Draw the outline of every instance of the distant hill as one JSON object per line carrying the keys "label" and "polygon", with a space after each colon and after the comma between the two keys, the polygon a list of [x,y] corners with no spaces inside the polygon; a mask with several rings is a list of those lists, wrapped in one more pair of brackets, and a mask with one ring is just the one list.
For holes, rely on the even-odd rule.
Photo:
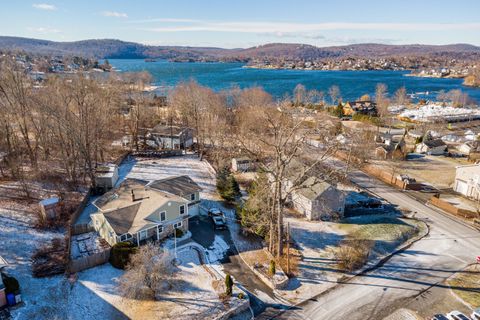
{"label": "distant hill", "polygon": [[271,58],[311,60],[326,58],[351,57],[366,57],[373,58],[393,56],[414,56],[439,55],[454,58],[467,58],[471,57],[478,58],[480,54],[480,47],[466,44],[438,45],[395,45],[373,44],[357,44],[342,46],[323,47],[301,44],[295,44],[275,43],[243,49],[228,49],[204,47],[160,46],[149,46],[137,43],[111,39],[98,39],[69,42],[61,42],[15,37],[0,36],[0,50],[20,50],[35,54],[56,55],[76,55],[99,58],[155,58],[185,61],[215,61],[229,60],[248,61],[252,59]]}

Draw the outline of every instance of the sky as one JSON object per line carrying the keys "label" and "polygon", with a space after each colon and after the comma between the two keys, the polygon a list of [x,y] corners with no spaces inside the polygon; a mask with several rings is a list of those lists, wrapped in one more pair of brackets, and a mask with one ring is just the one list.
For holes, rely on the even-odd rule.
{"label": "sky", "polygon": [[480,0],[281,0],[104,0],[48,1],[0,0],[0,35],[25,37],[61,41],[110,38],[155,45],[211,46],[229,48],[250,47],[272,42],[303,43],[319,46],[342,45],[359,43],[410,44],[439,44],[466,43],[480,45]]}

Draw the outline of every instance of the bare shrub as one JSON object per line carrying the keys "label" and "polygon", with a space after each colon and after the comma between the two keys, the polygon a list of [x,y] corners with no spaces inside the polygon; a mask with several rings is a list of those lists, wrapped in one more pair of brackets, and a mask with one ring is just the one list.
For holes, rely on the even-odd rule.
{"label": "bare shrub", "polygon": [[63,273],[65,272],[68,261],[68,252],[67,248],[66,239],[62,238],[53,238],[50,242],[39,247],[34,253],[32,257],[33,262],[32,265],[32,272],[35,277],[45,277]]}
{"label": "bare shrub", "polygon": [[340,245],[334,252],[337,263],[340,268],[346,271],[352,271],[361,268],[368,260],[369,256],[374,244],[374,241],[368,240],[343,240]]}
{"label": "bare shrub", "polygon": [[139,248],[138,252],[131,256],[130,261],[123,276],[119,280],[119,291],[122,296],[133,299],[152,300],[157,298],[159,294],[167,290],[171,287],[169,280],[174,272],[173,259],[169,253],[165,251],[157,245],[150,243]]}

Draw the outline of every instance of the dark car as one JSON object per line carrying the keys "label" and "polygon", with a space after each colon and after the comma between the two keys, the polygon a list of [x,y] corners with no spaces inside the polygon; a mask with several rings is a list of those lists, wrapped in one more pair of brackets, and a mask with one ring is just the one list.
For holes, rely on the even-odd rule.
{"label": "dark car", "polygon": [[445,315],[441,314],[437,314],[435,315],[430,319],[433,320],[449,320]]}

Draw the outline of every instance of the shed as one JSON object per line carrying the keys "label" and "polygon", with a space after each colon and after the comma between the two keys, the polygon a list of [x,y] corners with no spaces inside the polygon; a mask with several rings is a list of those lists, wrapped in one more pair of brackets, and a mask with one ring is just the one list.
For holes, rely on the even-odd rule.
{"label": "shed", "polygon": [[253,160],[246,157],[241,157],[239,158],[233,158],[232,161],[232,171],[237,172],[243,172],[254,171],[256,168],[257,162]]}
{"label": "shed", "polygon": [[42,215],[45,220],[52,220],[58,217],[59,213],[59,207],[60,199],[56,197],[55,197],[50,198],[39,201],[40,211]]}
{"label": "shed", "polygon": [[118,172],[118,166],[115,164],[106,164],[97,166],[95,173],[95,178],[96,186],[104,191],[107,191],[113,188],[118,180],[119,177]]}

